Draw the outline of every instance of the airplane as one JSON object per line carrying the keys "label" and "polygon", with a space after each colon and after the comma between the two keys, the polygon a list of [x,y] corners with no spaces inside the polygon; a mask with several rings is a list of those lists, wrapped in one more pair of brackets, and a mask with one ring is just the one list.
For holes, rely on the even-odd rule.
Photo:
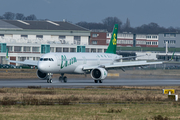
{"label": "airplane", "polygon": [[8,59],[8,49],[6,55],[6,60],[13,63],[17,63],[36,66],[38,67],[37,74],[37,76],[41,79],[47,80],[47,83],[52,83],[52,75],[55,74],[61,74],[60,78],[59,76],[59,81],[67,83],[67,77],[63,75],[66,74],[91,74],[91,76],[95,83],[102,83],[103,81],[107,76],[108,72],[107,71],[111,69],[122,69],[124,72],[124,68],[129,67],[135,67],[140,66],[140,67],[152,64],[162,64],[162,62],[152,62],[142,61],[118,62],[122,59],[130,58],[132,57],[122,57],[116,54],[117,37],[118,29],[118,24],[115,24],[114,27],[111,39],[108,47],[105,53],[59,53],[57,52],[53,53],[49,53],[42,55],[39,61],[26,60],[24,61],[13,61]]}

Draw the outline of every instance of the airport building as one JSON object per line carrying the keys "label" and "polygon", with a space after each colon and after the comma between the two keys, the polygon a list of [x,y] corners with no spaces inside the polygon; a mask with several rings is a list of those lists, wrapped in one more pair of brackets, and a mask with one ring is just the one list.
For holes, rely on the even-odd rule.
{"label": "airport building", "polygon": [[162,34],[159,34],[159,41],[158,39],[159,43],[158,47],[166,47],[166,41],[168,43],[168,47],[173,48],[179,48],[180,46],[180,34],[176,33],[166,33]]}
{"label": "airport building", "polygon": [[89,30],[73,24],[69,23],[65,21],[60,22],[46,21],[32,21],[10,20],[0,20],[0,62],[1,64],[5,64],[7,63],[5,59],[6,53],[6,48],[8,48],[9,54],[9,59],[11,60],[15,60],[22,61],[26,59],[27,60],[39,60],[40,57],[44,54],[50,52],[102,52],[106,51],[107,47],[108,46],[95,46],[89,45],[90,30],[89,32]]}
{"label": "airport building", "polygon": [[[158,34],[140,34],[124,33],[118,33],[117,38],[117,46],[130,47],[158,47]],[[112,35],[111,33],[107,33],[107,32],[103,30],[97,31],[93,30],[91,33],[90,42],[91,45],[108,45],[110,41],[111,35]]]}

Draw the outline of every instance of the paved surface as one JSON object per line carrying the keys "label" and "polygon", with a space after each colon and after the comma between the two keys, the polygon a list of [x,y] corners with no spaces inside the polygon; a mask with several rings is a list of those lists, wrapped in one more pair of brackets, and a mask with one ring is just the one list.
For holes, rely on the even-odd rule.
{"label": "paved surface", "polygon": [[53,83],[47,83],[46,80],[32,79],[34,80],[28,79],[24,79],[19,80],[15,79],[6,79],[4,80],[0,80],[0,87],[24,87],[33,86],[50,87],[68,88],[83,88],[89,86],[180,86],[180,80],[171,79],[161,80],[163,79],[159,80],[154,79],[152,80],[144,80],[134,79],[136,80],[128,79],[120,79],[122,80],[114,79],[106,79],[102,82],[104,83],[93,83],[95,82],[91,79],[82,80],[74,79],[70,79],[66,82],[68,83],[62,83],[55,79],[54,81],[53,79]]}

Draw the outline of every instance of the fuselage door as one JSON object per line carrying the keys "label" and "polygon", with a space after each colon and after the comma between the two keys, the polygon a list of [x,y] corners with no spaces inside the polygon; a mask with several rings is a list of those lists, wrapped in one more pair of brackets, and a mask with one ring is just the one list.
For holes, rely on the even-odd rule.
{"label": "fuselage door", "polygon": [[60,66],[60,62],[61,64],[60,59],[60,55],[59,57],[56,53],[55,56],[57,60],[57,66]]}

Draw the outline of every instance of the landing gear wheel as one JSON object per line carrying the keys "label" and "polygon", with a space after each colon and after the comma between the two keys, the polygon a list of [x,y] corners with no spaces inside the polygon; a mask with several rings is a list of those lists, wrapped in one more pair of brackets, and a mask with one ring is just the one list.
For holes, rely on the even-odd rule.
{"label": "landing gear wheel", "polygon": [[94,80],[95,83],[98,83],[98,80]]}
{"label": "landing gear wheel", "polygon": [[67,77],[65,77],[67,76],[63,77],[64,84],[65,83],[67,82]]}
{"label": "landing gear wheel", "polygon": [[47,79],[47,83],[52,83],[52,75],[54,74],[50,73],[47,73],[48,77]]}
{"label": "landing gear wheel", "polygon": [[47,83],[49,83],[49,79],[47,79]]}
{"label": "landing gear wheel", "polygon": [[61,81],[62,83],[63,78],[61,75],[59,78],[60,83]]}
{"label": "landing gear wheel", "polygon": [[99,79],[99,83],[102,83],[104,81],[100,80]]}
{"label": "landing gear wheel", "polygon": [[50,78],[49,83],[52,83],[52,79],[51,80]]}
{"label": "landing gear wheel", "polygon": [[47,79],[47,83],[52,83],[52,79]]}

